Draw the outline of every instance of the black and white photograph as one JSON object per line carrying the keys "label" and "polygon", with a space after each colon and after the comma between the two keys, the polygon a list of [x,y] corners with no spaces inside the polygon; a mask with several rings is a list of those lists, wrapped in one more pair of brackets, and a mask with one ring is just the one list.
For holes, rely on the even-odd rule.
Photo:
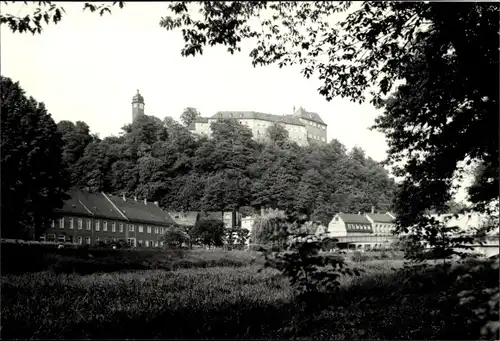
{"label": "black and white photograph", "polygon": [[167,339],[376,340],[500,340],[499,202],[500,186],[499,117],[500,5],[498,1],[169,1],[150,2],[4,1],[0,3],[0,238],[0,339]]}

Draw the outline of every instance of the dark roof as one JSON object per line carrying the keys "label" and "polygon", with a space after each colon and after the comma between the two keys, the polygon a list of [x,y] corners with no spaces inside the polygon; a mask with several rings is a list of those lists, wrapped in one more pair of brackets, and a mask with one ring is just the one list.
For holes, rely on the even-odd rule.
{"label": "dark roof", "polygon": [[209,118],[205,117],[200,117],[196,118],[194,122],[197,123],[207,123],[209,122]]}
{"label": "dark roof", "polygon": [[338,216],[347,224],[369,224],[371,225],[370,221],[363,215],[357,214],[353,214],[339,213]]}
{"label": "dark roof", "polygon": [[148,224],[176,225],[175,221],[170,216],[167,212],[163,211],[160,207],[153,203],[149,202],[146,205],[142,199],[137,201],[128,198],[124,201],[122,197],[108,195],[109,198],[130,221],[141,222]]}
{"label": "dark roof", "polygon": [[370,214],[372,213],[366,215],[376,223],[393,223],[395,222],[393,218],[387,214]]}
{"label": "dark roof", "polygon": [[322,120],[319,114],[313,112],[309,112],[304,109],[305,108],[300,107],[295,111],[295,115],[304,119],[310,120],[325,125],[327,124]]}
{"label": "dark roof", "polygon": [[346,232],[350,234],[365,233],[373,233],[372,226],[371,224],[357,223],[347,223],[346,226]]}
{"label": "dark roof", "polygon": [[61,209],[57,209],[54,211],[61,213],[72,214],[77,215],[92,216],[91,212],[85,208],[82,204],[78,199],[78,191],[76,190],[71,190],[66,193],[68,194],[69,198],[63,202],[63,205]]}
{"label": "dark roof", "polygon": [[198,212],[194,211],[190,211],[186,212],[168,212],[170,216],[178,225],[185,226],[193,226],[195,225],[198,218]]}
{"label": "dark roof", "polygon": [[136,102],[144,103],[144,100],[143,96],[139,93],[139,90],[137,90],[137,92],[133,97],[133,103]]}
{"label": "dark roof", "polygon": [[92,193],[85,191],[78,191],[78,198],[94,215],[94,217],[123,220],[126,220],[120,213],[106,198],[102,193]]}
{"label": "dark roof", "polygon": [[292,115],[276,115],[251,111],[219,111],[210,118],[217,119],[221,118],[226,119],[256,119],[268,121],[273,122],[279,122],[301,126],[306,126],[298,118]]}

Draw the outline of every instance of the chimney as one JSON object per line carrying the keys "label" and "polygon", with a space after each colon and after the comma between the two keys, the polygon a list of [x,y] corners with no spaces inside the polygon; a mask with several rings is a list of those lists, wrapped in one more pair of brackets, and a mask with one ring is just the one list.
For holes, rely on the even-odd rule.
{"label": "chimney", "polygon": [[123,193],[122,196],[123,201],[126,201],[125,193]]}
{"label": "chimney", "polygon": [[145,197],[144,202],[144,204],[147,205],[147,199]]}
{"label": "chimney", "polygon": [[156,206],[160,206],[159,205],[158,201],[154,201],[154,203]]}
{"label": "chimney", "polygon": [[371,209],[371,213],[374,214],[375,212],[375,206],[372,206]]}

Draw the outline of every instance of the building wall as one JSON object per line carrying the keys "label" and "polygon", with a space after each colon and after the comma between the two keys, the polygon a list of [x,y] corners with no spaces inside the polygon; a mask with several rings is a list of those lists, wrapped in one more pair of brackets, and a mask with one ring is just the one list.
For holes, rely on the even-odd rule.
{"label": "building wall", "polygon": [[328,226],[327,235],[330,237],[342,237],[347,236],[346,224],[336,215],[333,218],[330,222]]}
{"label": "building wall", "polygon": [[[126,221],[64,215],[62,229],[60,224],[61,217],[54,222],[54,226],[49,228],[40,239],[47,241],[53,241],[58,243],[95,244],[100,241],[120,240],[126,240],[130,239],[134,246],[145,245],[151,246],[152,242],[156,246],[160,246],[159,239],[165,231],[165,227],[152,224],[148,224]],[[77,228],[79,219],[82,223],[82,229]],[[71,219],[73,219],[73,228],[71,228]],[[113,222],[116,230],[113,233]],[[88,224],[90,224],[90,229],[88,229]]]}
{"label": "building wall", "polygon": [[[262,140],[266,138],[266,133],[267,129],[275,123],[271,121],[256,119],[238,119],[237,117],[235,118],[241,124],[246,126],[250,129],[255,140]],[[284,127],[289,133],[289,138],[300,146],[304,146],[308,145],[307,136],[307,129],[305,126],[293,125],[294,124],[281,123]],[[210,118],[207,123],[195,122],[195,130],[194,132],[201,135],[211,136],[211,129],[210,127],[211,123],[216,122],[217,119]]]}
{"label": "building wall", "polygon": [[306,126],[307,134],[308,138],[315,142],[322,143],[327,143],[327,126],[304,118],[300,118],[301,122],[305,124]]}

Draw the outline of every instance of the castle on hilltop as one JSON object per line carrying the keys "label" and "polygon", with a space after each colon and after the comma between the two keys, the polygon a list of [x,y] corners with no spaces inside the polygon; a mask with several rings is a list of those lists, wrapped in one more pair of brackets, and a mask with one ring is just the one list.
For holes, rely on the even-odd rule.
{"label": "castle on hilltop", "polygon": [[[276,123],[280,124],[288,131],[290,140],[295,142],[302,147],[314,143],[327,143],[327,125],[322,119],[318,113],[310,112],[301,107],[297,109],[293,108],[293,114],[289,115],[279,115],[250,111],[220,111],[210,117],[200,117],[187,128],[195,134],[211,136],[211,124],[219,119],[233,119],[239,121],[239,123],[248,127],[252,132],[254,139],[258,140],[262,140],[266,139],[267,128]],[[137,91],[132,100],[132,121],[134,122],[139,117],[144,115],[144,97]]]}
{"label": "castle on hilltop", "polygon": [[239,121],[239,123],[248,127],[252,132],[254,138],[258,140],[266,138],[266,129],[276,123],[280,124],[288,131],[290,140],[294,141],[299,145],[304,146],[313,143],[327,143],[327,125],[321,118],[319,114],[307,111],[300,106],[296,111],[294,107],[293,115],[276,115],[265,113],[250,111],[220,111],[210,117],[201,117],[188,127],[191,131],[197,134],[211,135],[211,131],[210,124],[220,119],[233,119]]}

